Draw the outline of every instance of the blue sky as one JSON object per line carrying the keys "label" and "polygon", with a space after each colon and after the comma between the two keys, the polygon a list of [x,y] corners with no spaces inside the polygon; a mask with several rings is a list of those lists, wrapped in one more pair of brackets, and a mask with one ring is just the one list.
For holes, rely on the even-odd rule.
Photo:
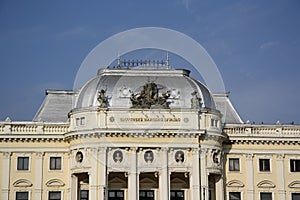
{"label": "blue sky", "polygon": [[0,89],[1,93],[0,104],[0,121],[9,116],[12,120],[31,120],[41,104],[45,95],[45,89],[72,89],[75,76],[83,60],[92,49],[103,40],[119,32],[138,27],[163,27],[172,29],[185,33],[197,41],[206,49],[217,65],[221,73],[233,104],[243,119],[253,121],[257,123],[275,123],[278,119],[283,123],[300,123],[300,12],[300,1],[294,0],[280,1],[276,0],[262,1],[200,1],[196,0],[134,1],[42,1],[35,0],[16,1],[0,0],[0,64],[1,68]]}

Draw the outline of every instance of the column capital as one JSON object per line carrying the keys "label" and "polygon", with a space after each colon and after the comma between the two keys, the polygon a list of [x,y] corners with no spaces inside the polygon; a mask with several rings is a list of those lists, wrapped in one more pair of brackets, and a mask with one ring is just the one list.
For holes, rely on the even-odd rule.
{"label": "column capital", "polygon": [[42,159],[45,154],[44,152],[35,152],[36,158]]}
{"label": "column capital", "polygon": [[12,152],[2,152],[3,154],[3,158],[6,159],[10,159],[10,158],[12,154]]}
{"label": "column capital", "polygon": [[278,161],[283,161],[285,156],[285,154],[276,154],[276,157]]}
{"label": "column capital", "polygon": [[99,150],[100,153],[106,153],[107,149],[107,147],[100,147]]}
{"label": "column capital", "polygon": [[198,148],[192,148],[191,150],[193,155],[197,155],[198,153],[198,156],[200,152],[201,154],[201,150]]}
{"label": "column capital", "polygon": [[253,160],[254,154],[249,154],[251,153],[247,154],[246,155],[246,160],[251,161]]}
{"label": "column capital", "polygon": [[169,148],[167,147],[163,147],[162,146],[161,151],[166,152],[170,151],[169,150]]}
{"label": "column capital", "polygon": [[138,148],[139,147],[131,147],[130,150],[132,152],[137,152]]}

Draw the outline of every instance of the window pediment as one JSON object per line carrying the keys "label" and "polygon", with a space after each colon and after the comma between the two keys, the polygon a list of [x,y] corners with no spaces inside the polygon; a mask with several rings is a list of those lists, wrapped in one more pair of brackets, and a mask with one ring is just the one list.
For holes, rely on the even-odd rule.
{"label": "window pediment", "polygon": [[270,181],[266,180],[264,180],[262,181],[257,184],[258,188],[275,188],[275,184]]}
{"label": "window pediment", "polygon": [[288,186],[290,188],[300,188],[300,181],[295,181],[291,182]]}
{"label": "window pediment", "polygon": [[231,180],[233,181],[229,181],[227,184],[227,187],[244,187],[244,185],[241,181],[237,180]]}
{"label": "window pediment", "polygon": [[18,180],[13,183],[14,188],[15,187],[31,187],[33,184],[28,180],[24,179],[20,179]]}
{"label": "window pediment", "polygon": [[50,180],[45,184],[49,187],[63,187],[65,185],[64,182],[58,179],[52,179]]}

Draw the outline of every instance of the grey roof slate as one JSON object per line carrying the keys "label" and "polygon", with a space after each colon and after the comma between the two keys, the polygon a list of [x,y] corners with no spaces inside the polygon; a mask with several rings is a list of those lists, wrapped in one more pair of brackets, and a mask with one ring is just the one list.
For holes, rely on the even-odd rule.
{"label": "grey roof slate", "polygon": [[38,111],[33,119],[33,121],[54,122],[67,122],[68,120],[68,113],[71,111],[72,107],[72,101],[75,96],[76,92],[68,90],[46,90],[46,96],[43,102]]}
{"label": "grey roof slate", "polygon": [[220,94],[213,94],[213,96],[217,110],[219,110],[222,114],[223,115],[222,118],[223,123],[228,124],[239,124],[244,123],[243,121],[233,106],[229,98],[229,93],[224,93]]}

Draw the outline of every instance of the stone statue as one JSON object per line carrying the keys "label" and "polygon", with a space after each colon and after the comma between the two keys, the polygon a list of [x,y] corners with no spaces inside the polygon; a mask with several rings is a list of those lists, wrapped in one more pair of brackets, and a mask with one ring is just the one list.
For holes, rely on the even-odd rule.
{"label": "stone statue", "polygon": [[106,90],[102,89],[98,92],[98,97],[97,99],[99,103],[99,107],[102,108],[107,108],[107,102],[108,104],[107,99],[106,95],[105,97]]}
{"label": "stone statue", "polygon": [[169,109],[169,102],[167,102],[167,100],[170,96],[170,92],[169,91],[165,92],[162,93],[162,96],[159,96],[159,94],[157,84],[156,84],[152,82],[151,83],[147,83],[143,86],[143,90],[138,94],[134,94],[133,91],[130,98],[132,104],[132,108],[140,108],[144,109],[157,108],[162,108]]}
{"label": "stone statue", "polygon": [[198,96],[197,91],[193,91],[195,92],[191,93],[192,96],[191,101],[191,108],[193,109],[197,109],[201,108],[202,104],[202,99],[199,97]]}

